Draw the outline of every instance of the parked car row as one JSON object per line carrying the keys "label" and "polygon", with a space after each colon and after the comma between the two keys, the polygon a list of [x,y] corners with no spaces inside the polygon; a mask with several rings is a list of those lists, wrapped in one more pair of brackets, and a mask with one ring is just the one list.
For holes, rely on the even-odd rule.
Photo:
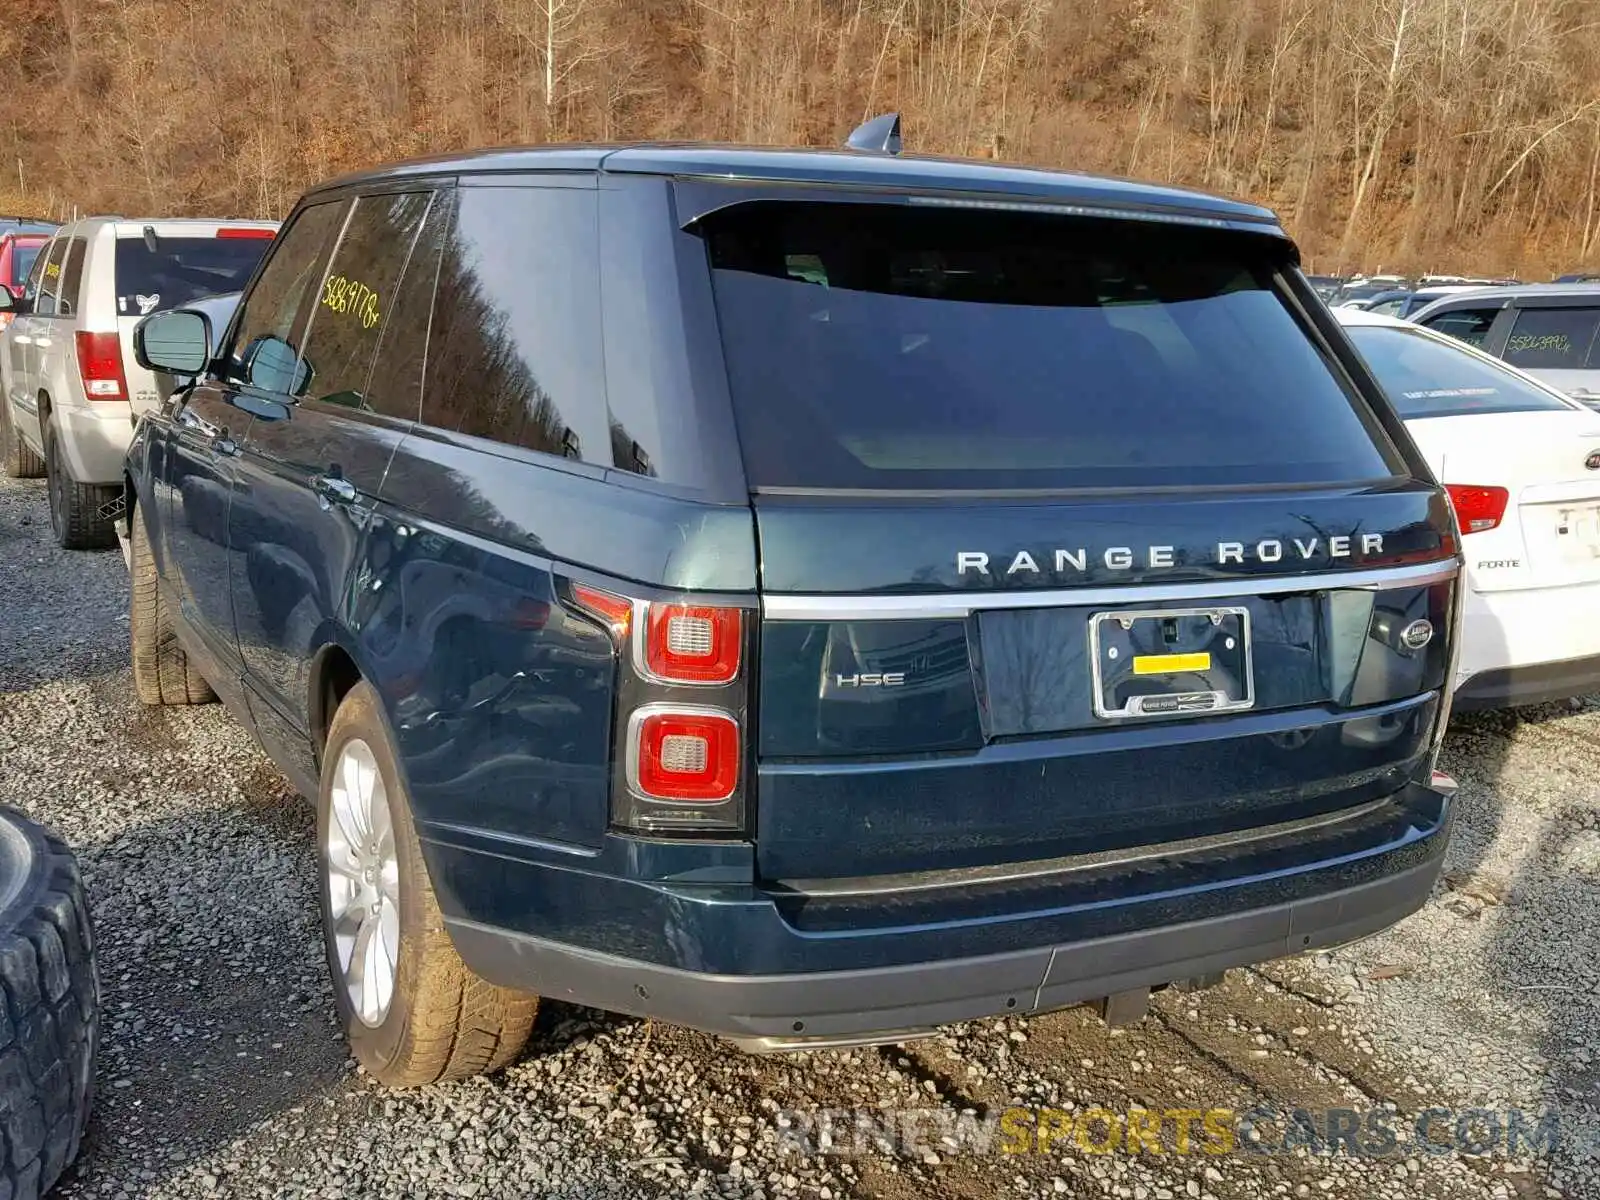
{"label": "parked car row", "polygon": [[[7,466],[44,464],[66,543],[94,543],[108,520],[128,542],[134,687],[150,705],[225,700],[298,789],[316,798],[323,939],[339,1016],[357,1057],[380,1081],[412,1085],[499,1068],[522,1051],[540,995],[690,1025],[764,1051],[908,1040],[949,1021],[1095,1002],[1109,1021],[1137,1020],[1155,987],[1213,983],[1227,968],[1363,937],[1422,905],[1443,864],[1455,786],[1433,768],[1452,704],[1500,704],[1600,688],[1600,649],[1589,622],[1600,564],[1600,416],[1496,358],[1414,324],[1320,304],[1272,212],[1208,195],[1032,169],[899,157],[898,119],[878,118],[836,153],[640,145],[487,152],[380,169],[311,189],[267,248],[263,226],[96,222],[77,263],[58,232],[0,345]],[[154,254],[181,240],[188,291],[117,274],[123,242]],[[86,428],[114,466],[61,448]]]}
{"label": "parked car row", "polygon": [[48,477],[51,526],[62,545],[72,549],[115,545],[115,519],[121,511],[125,456],[138,416],[156,406],[163,395],[153,374],[139,366],[131,353],[133,330],[142,318],[156,312],[180,308],[201,297],[237,290],[252,273],[276,231],[277,223],[100,217],[71,222],[46,234],[30,234],[33,245],[25,247],[20,233],[10,248],[13,256],[31,255],[21,291],[0,297],[0,316],[10,316],[0,344],[0,456],[9,475]]}
{"label": "parked car row", "polygon": [[[1517,280],[1509,278],[1473,278],[1451,275],[1425,275],[1415,279],[1393,274],[1351,276],[1307,275],[1308,280],[1317,294],[1333,307],[1349,307],[1368,308],[1381,303],[1392,303],[1396,298],[1418,292],[1441,292],[1487,286],[1516,284]],[[1387,315],[1405,315],[1385,309]]]}
{"label": "parked car row", "polygon": [[1600,278],[1573,274],[1549,285],[1462,281],[1372,290],[1372,282],[1321,293],[1336,310],[1358,310],[1410,320],[1450,335],[1526,371],[1585,404],[1600,408]]}
{"label": "parked car row", "polygon": [[1446,333],[1520,369],[1591,407],[1600,406],[1600,284],[1572,283],[1485,289],[1442,298],[1413,314],[1411,319],[1423,326]]}
{"label": "parked car row", "polygon": [[1600,415],[1536,378],[1430,327],[1355,309],[1336,309],[1335,316],[1345,326],[1451,498],[1463,539],[1466,579],[1463,641],[1454,681],[1456,710],[1531,703],[1600,691],[1600,624],[1589,617],[1600,608]]}

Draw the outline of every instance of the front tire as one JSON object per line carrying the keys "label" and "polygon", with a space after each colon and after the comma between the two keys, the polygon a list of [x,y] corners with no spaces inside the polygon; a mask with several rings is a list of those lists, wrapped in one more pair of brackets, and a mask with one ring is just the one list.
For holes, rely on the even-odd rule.
{"label": "front tire", "polygon": [[157,570],[142,507],[136,506],[130,513],[130,630],[132,663],[136,694],[142,703],[153,706],[178,706],[214,702],[218,697],[183,648],[172,626],[171,614],[162,600]]}
{"label": "front tire", "polygon": [[118,489],[112,486],[79,483],[73,479],[60,452],[53,418],[44,426],[45,469],[48,481],[48,500],[52,530],[63,549],[104,549],[115,545],[115,518],[102,513],[117,497]]}
{"label": "front tire", "polygon": [[357,1061],[380,1082],[399,1087],[422,1085],[496,1071],[517,1059],[528,1040],[539,998],[489,984],[471,973],[451,943],[428,874],[375,690],[360,682],[343,699],[333,721],[324,754],[318,802],[318,840],[324,942],[338,1014]]}
{"label": "front tire", "polygon": [[0,397],[0,461],[7,476],[14,478],[37,478],[45,474],[45,464],[43,458],[26,445],[17,431],[11,414],[9,401]]}

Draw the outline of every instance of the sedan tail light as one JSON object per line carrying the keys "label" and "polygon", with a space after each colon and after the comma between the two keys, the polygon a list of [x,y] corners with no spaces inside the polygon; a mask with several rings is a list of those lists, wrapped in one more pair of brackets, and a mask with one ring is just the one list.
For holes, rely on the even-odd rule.
{"label": "sedan tail light", "polygon": [[103,401],[128,401],[128,394],[124,371],[120,338],[116,332],[91,332],[79,331],[76,335],[76,346],[79,370],[87,399]]}
{"label": "sedan tail light", "polygon": [[1478,485],[1447,484],[1446,489],[1456,513],[1459,526],[1463,535],[1492,530],[1501,523],[1509,502],[1509,491],[1503,487]]}

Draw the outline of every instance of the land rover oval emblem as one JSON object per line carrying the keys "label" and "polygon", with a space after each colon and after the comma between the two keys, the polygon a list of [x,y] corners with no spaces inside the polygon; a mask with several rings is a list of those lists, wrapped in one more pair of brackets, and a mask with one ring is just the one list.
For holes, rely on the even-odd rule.
{"label": "land rover oval emblem", "polygon": [[1600,470],[1600,451],[1595,451],[1588,456],[1585,462],[1586,468],[1592,470]]}
{"label": "land rover oval emblem", "polygon": [[1426,646],[1432,639],[1434,630],[1430,622],[1425,619],[1417,619],[1404,628],[1400,635],[1400,639],[1404,646],[1413,651],[1419,650]]}

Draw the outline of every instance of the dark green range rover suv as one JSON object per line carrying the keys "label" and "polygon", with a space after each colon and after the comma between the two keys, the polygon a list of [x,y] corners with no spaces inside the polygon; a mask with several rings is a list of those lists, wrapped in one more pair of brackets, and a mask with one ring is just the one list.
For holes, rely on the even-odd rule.
{"label": "dark green range rover suv", "polygon": [[1432,769],[1448,710],[1459,544],[1448,503],[1344,336],[1298,272],[1296,251],[1269,211],[1193,193],[1057,172],[904,156],[880,146],[829,152],[644,145],[503,150],[389,167],[315,188],[296,207],[224,329],[199,312],[161,313],[139,329],[141,362],[192,382],[141,423],[126,467],[135,683],[147,703],[223,700],[317,807],[324,931],[340,1014],[360,1060],[382,1080],[410,1084],[497,1068],[520,1052],[539,995],[687,1024],[762,1050],[904,1040],[944,1022],[1100,1001],[1112,1020],[1137,1017],[1152,988],[1373,933],[1422,905],[1437,876],[1451,820],[1450,784]]}

